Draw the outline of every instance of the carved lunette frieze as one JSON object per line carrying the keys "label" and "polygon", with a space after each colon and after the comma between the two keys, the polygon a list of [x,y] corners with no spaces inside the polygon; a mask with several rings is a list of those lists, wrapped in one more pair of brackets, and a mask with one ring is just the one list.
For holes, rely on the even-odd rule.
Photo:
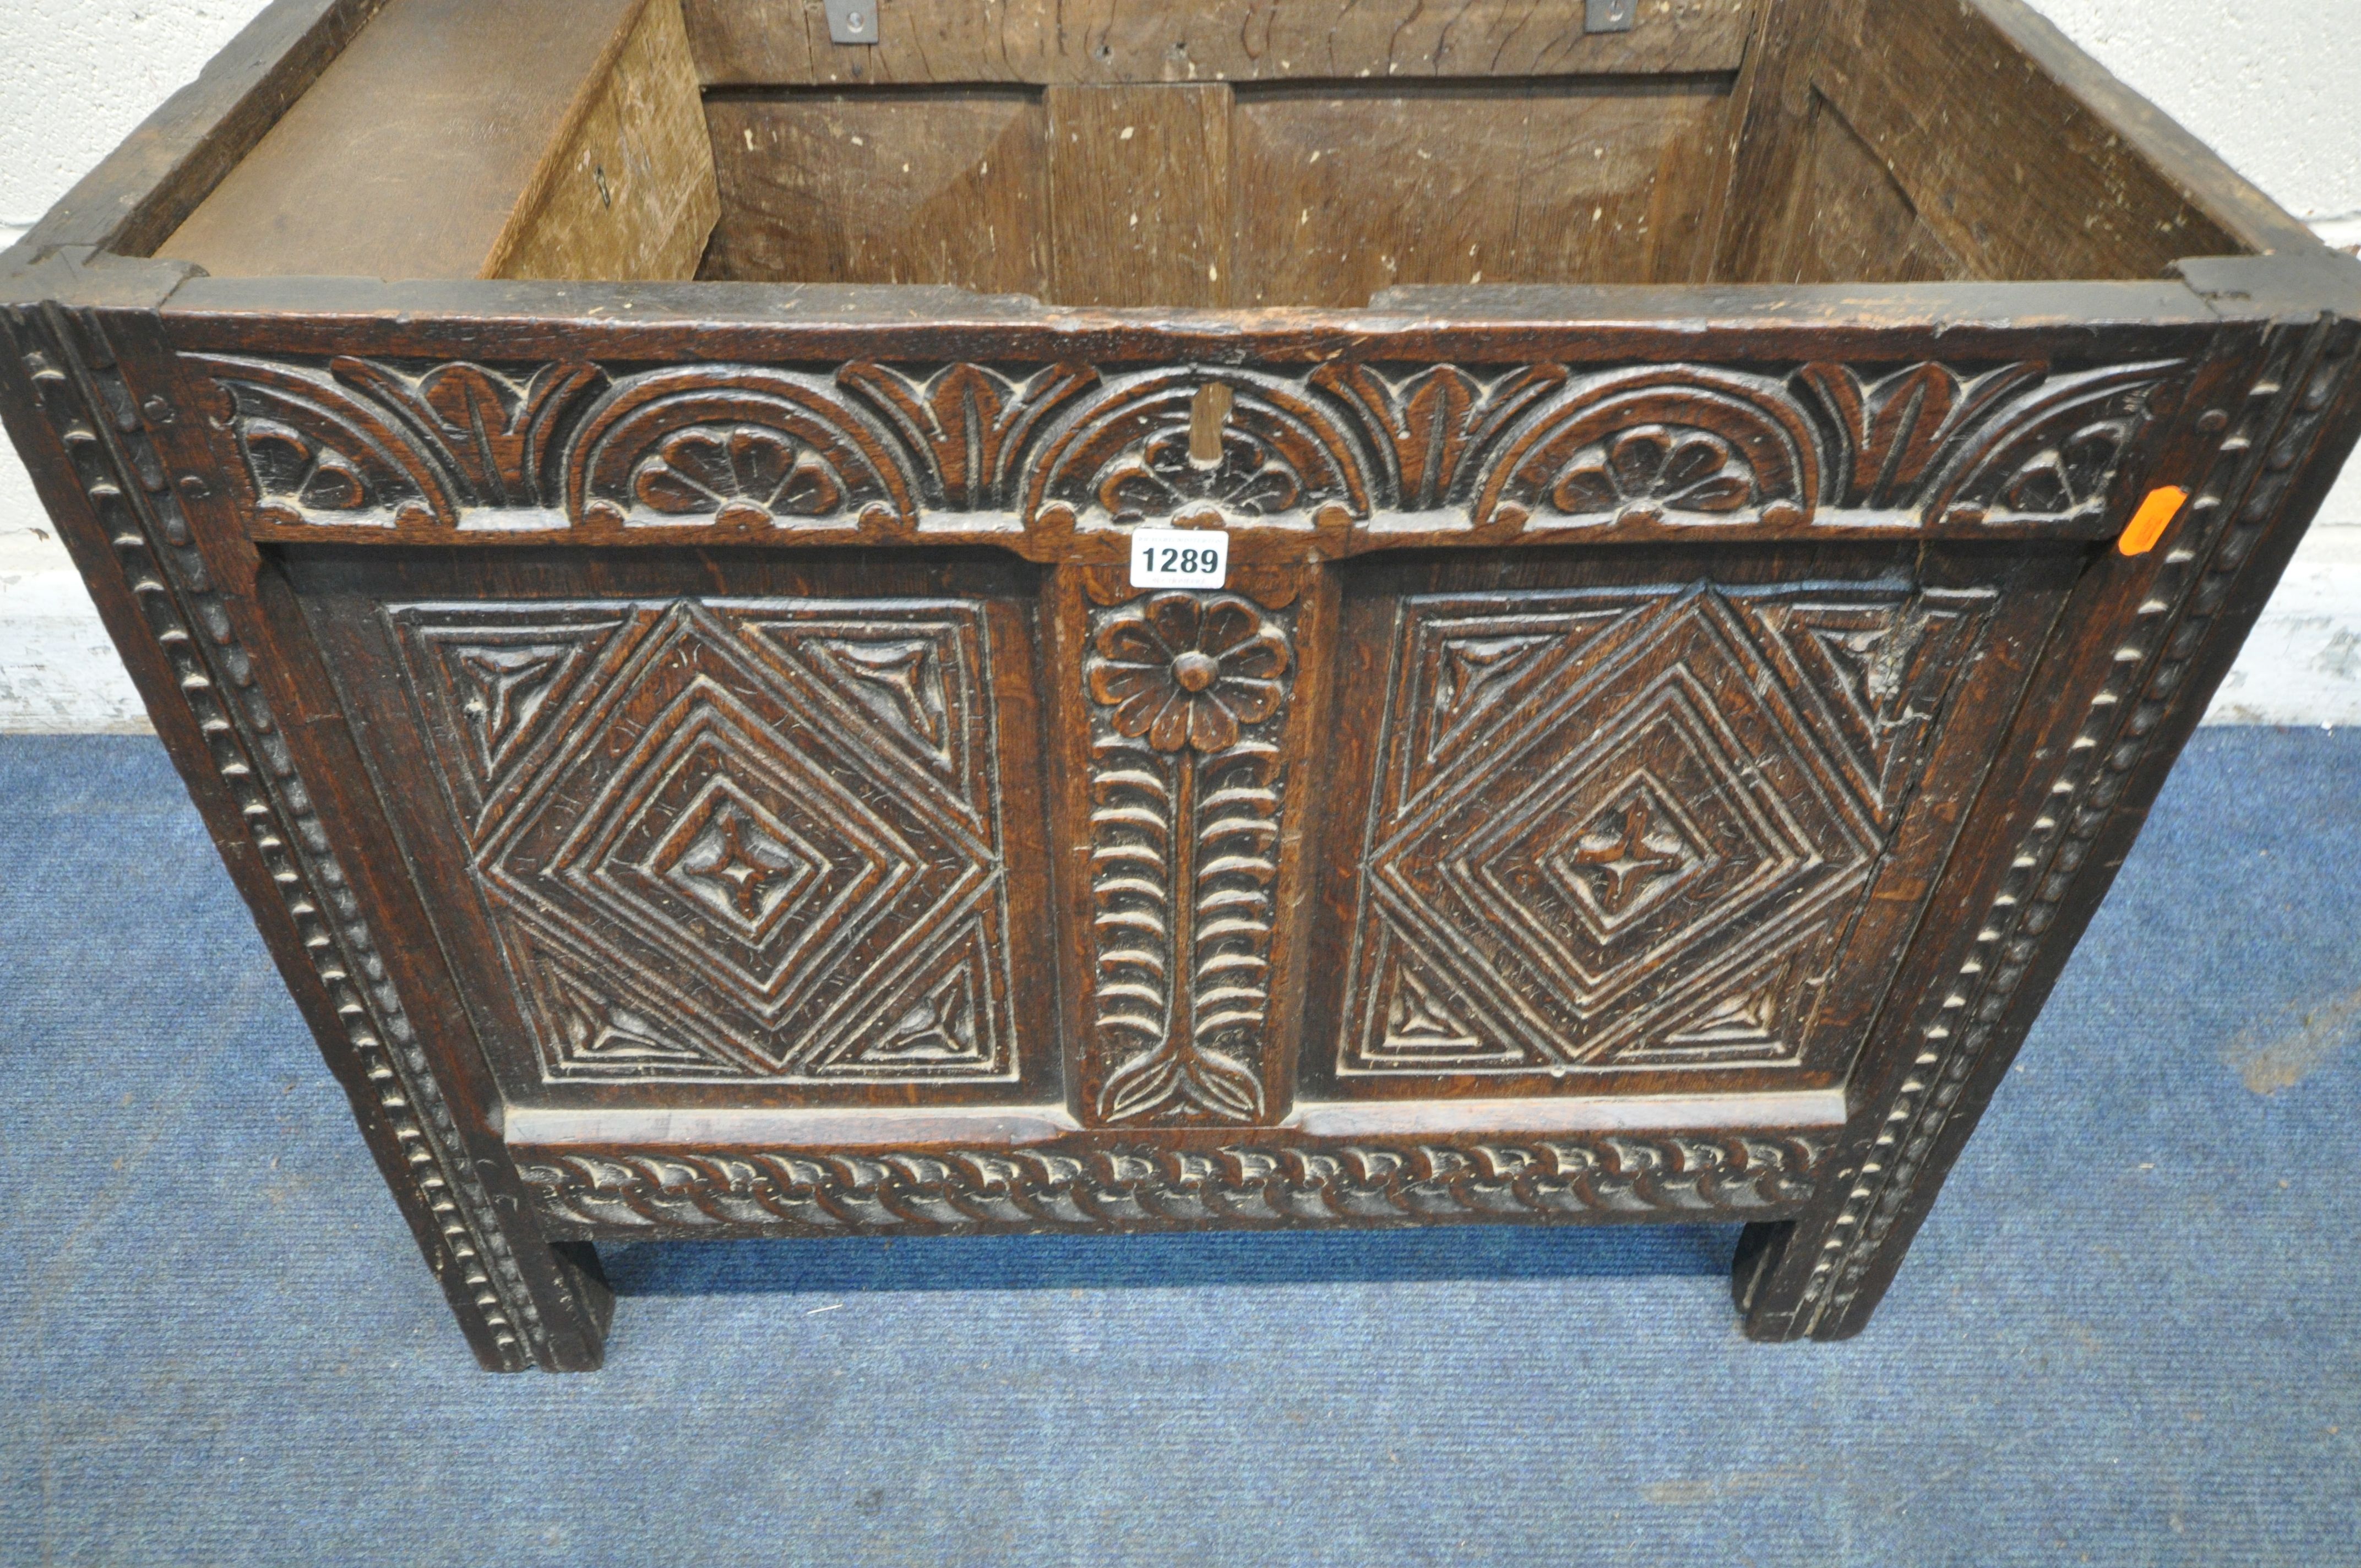
{"label": "carved lunette frieze", "polygon": [[1273,1132],[1203,1148],[1160,1146],[877,1151],[524,1149],[519,1168],[544,1225],[555,1234],[744,1233],[796,1235],[1009,1231],[1124,1231],[1158,1226],[1363,1226],[1462,1221],[1763,1218],[1809,1201],[1830,1140],[1805,1135],[1625,1134],[1469,1144],[1306,1141]]}
{"label": "carved lunette frieze", "polygon": [[2149,762],[2175,709],[2186,703],[2189,670],[2250,557],[2279,515],[2288,493],[2361,359],[2352,328],[2332,321],[2276,331],[2264,369],[2236,408],[2208,411],[2198,428],[2219,433],[2218,445],[2133,629],[2117,645],[2107,678],[2089,696],[2077,731],[2048,785],[2047,805],[2026,830],[1998,893],[1983,912],[1969,958],[1921,1008],[1914,1059],[1880,1107],[1873,1138],[1802,1287],[1795,1332],[1825,1332],[1841,1325],[1894,1224],[1927,1175],[1927,1161],[1968,1083],[1986,1061],[2024,977],[2030,970],[2127,784]]}
{"label": "carved lunette frieze", "polygon": [[8,309],[0,321],[112,549],[133,602],[168,664],[213,766],[273,883],[370,1090],[362,1110],[406,1155],[410,1206],[432,1221],[420,1234],[438,1278],[457,1283],[484,1326],[484,1339],[505,1370],[548,1359],[549,1336],[423,1047],[385,966],[242,641],[192,536],[149,430],[177,414],[161,396],[137,401],[96,316],[50,306]]}
{"label": "carved lunette frieze", "polygon": [[[1877,531],[2095,530],[2143,421],[2171,407],[2188,367],[2178,359],[2070,369],[2037,362],[1861,367],[1818,362],[1767,370],[1702,365],[1460,367],[1331,361],[1304,372],[1200,365],[1133,371],[1084,366],[679,365],[636,370],[575,363],[517,365],[200,356],[219,394],[214,418],[237,447],[258,529],[353,528],[401,533],[714,529],[794,538],[1117,531],[1176,516],[1250,528],[1354,533],[1383,515],[1388,537],[1467,535],[1470,543],[1576,532],[1651,535],[1734,528],[1777,533],[1830,525]],[[1216,454],[1191,447],[1203,389],[1227,389]]]}
{"label": "carved lunette frieze", "polygon": [[1086,1052],[1097,1118],[1108,1123],[1247,1123],[1263,1118],[1268,1102],[1263,1080],[1284,780],[1279,740],[1292,676],[1291,608],[1268,608],[1241,594],[1168,591],[1091,609],[1082,675],[1090,704],[1088,780],[1093,976],[1091,1035]]}

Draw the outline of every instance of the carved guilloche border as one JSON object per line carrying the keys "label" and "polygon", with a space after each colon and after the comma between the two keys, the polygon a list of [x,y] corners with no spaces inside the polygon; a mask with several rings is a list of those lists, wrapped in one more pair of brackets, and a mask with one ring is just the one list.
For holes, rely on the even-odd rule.
{"label": "carved guilloche border", "polygon": [[1835,1140],[1825,1134],[1672,1135],[1638,1133],[1462,1143],[1306,1140],[1273,1130],[1209,1144],[1072,1141],[1027,1149],[520,1148],[520,1173],[549,1234],[611,1238],[640,1234],[829,1234],[1373,1226],[1437,1223],[1781,1218],[1808,1203]]}
{"label": "carved guilloche border", "polygon": [[[986,541],[1049,558],[1115,558],[1130,526],[1166,518],[1205,519],[1331,555],[1390,545],[1717,534],[2096,535],[2113,514],[2120,466],[2148,421],[2172,411],[2191,367],[2178,358],[2070,368],[2041,362],[1861,367],[1819,362],[1765,371],[1698,364],[1585,367],[1545,362],[1504,367],[1330,362],[1300,373],[1202,364],[1126,371],[1077,363],[931,366],[697,364],[631,369],[581,361],[524,365],[200,355],[189,363],[214,390],[210,416],[235,451],[251,530],[258,537],[462,542],[524,535],[648,541],[733,535],[796,542]],[[1226,389],[1216,452],[1191,448],[1202,390]]]}

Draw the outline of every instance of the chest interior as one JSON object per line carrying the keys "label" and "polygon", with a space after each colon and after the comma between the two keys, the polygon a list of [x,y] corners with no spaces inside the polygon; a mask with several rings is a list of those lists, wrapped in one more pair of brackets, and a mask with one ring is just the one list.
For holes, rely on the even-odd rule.
{"label": "chest interior", "polygon": [[[1082,307],[1361,307],[1391,288],[2154,278],[2179,256],[2234,254],[2246,247],[2092,110],[2116,84],[2072,82],[2043,60],[2031,17],[2014,33],[1982,9],[1898,0],[1688,0],[1315,4],[952,5],[941,0],[390,0],[159,248],[216,274],[742,281],[827,285],[943,285]],[[875,42],[838,44],[853,17]]]}

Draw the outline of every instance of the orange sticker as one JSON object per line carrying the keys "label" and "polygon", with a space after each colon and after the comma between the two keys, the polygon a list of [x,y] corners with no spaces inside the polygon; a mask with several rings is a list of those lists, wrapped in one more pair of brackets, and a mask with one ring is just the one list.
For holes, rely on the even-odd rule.
{"label": "orange sticker", "polygon": [[2140,556],[2152,549],[2188,500],[2188,492],[2180,487],[2165,487],[2150,491],[2119,537],[2118,549],[2125,556]]}

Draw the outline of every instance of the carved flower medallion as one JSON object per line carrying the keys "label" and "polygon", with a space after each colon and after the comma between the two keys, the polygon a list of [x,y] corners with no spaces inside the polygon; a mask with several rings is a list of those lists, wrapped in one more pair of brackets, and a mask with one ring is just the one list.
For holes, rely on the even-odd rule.
{"label": "carved flower medallion", "polygon": [[1219,461],[1199,464],[1190,455],[1190,432],[1184,427],[1158,432],[1136,453],[1126,455],[1107,470],[1099,486],[1099,502],[1116,521],[1127,522],[1179,514],[1200,506],[1244,516],[1273,516],[1302,504],[1305,486],[1293,468],[1263,440],[1234,426],[1223,429]]}
{"label": "carved flower medallion", "polygon": [[2010,478],[2002,493],[2003,503],[2015,511],[2037,515],[2066,515],[2103,503],[2119,455],[2132,433],[2124,422],[2100,422],[2077,431],[2070,439],[2036,455]]}
{"label": "carved flower medallion", "polygon": [[1093,697],[1113,710],[1111,721],[1118,734],[1146,738],[1156,751],[1218,751],[1236,743],[1241,727],[1267,719],[1279,705],[1289,653],[1285,637],[1253,603],[1236,596],[1168,592],[1129,605],[1103,622],[1097,633],[1088,676]]}
{"label": "carved flower medallion", "polygon": [[1719,437],[1701,430],[1644,425],[1616,433],[1610,439],[1579,455],[1554,486],[1551,499],[1558,510],[1570,514],[1609,514],[1619,522],[1659,521],[1665,512],[1725,513],[1740,510],[1752,500],[1753,486],[1746,466]]}
{"label": "carved flower medallion", "polygon": [[844,502],[844,488],[827,461],[784,432],[762,426],[693,426],[672,434],[639,467],[632,485],[639,499],[660,513],[680,516],[709,515],[722,525],[763,526],[782,516],[823,516]]}

